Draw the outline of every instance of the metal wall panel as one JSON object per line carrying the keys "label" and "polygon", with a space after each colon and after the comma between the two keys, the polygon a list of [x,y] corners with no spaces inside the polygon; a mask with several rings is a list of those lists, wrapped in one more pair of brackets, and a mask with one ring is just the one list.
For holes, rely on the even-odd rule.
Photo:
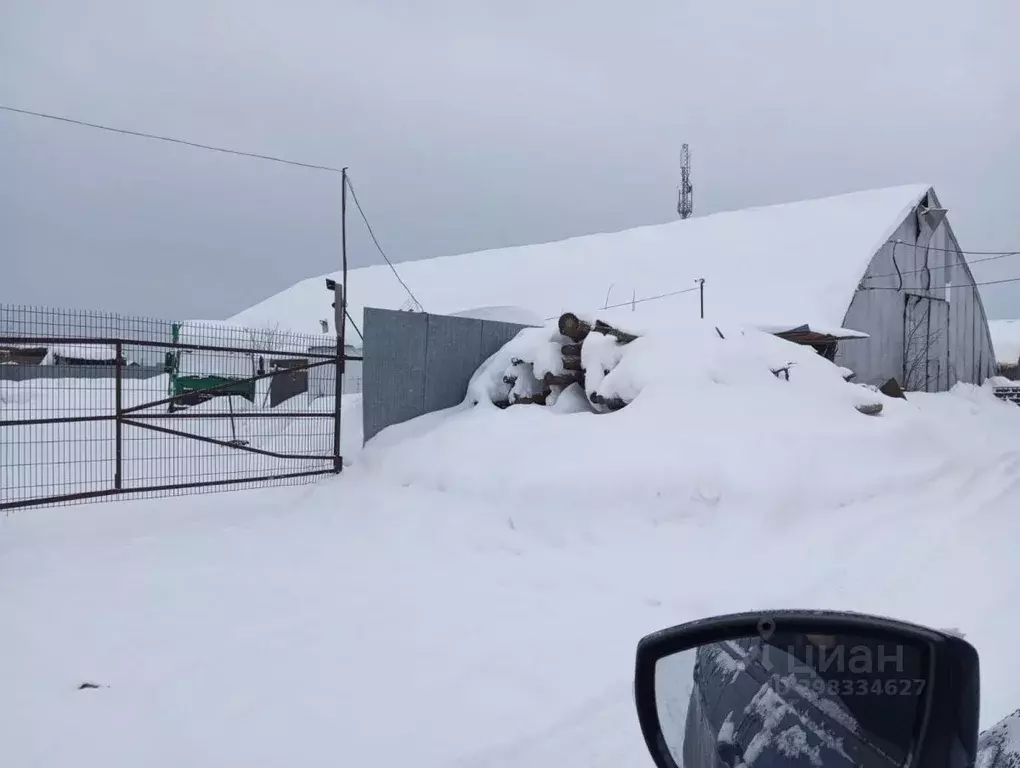
{"label": "metal wall panel", "polygon": [[502,322],[482,321],[480,337],[480,353],[483,361],[496,352],[517,335],[525,326]]}
{"label": "metal wall panel", "polygon": [[368,440],[386,427],[415,417],[425,412],[425,386],[428,319],[426,314],[364,308],[364,362],[362,371],[363,387],[362,399],[364,440]]}
{"label": "metal wall panel", "polygon": [[455,406],[464,399],[470,378],[484,359],[481,355],[481,320],[437,315],[427,315],[427,340],[424,412],[431,412]]}
{"label": "metal wall panel", "polygon": [[[904,371],[904,331],[907,307],[905,295],[910,293],[930,296],[939,307],[937,331],[932,337],[932,351],[940,366],[940,371],[932,376],[928,387],[940,391],[950,388],[958,382],[982,383],[991,373],[992,346],[980,295],[947,220],[932,233],[918,226],[917,215],[910,213],[872,260],[846,314],[843,326],[870,334],[868,340],[840,342],[836,362],[854,371],[860,383],[879,384],[893,376],[902,382]],[[939,204],[932,194],[932,204]]]}
{"label": "metal wall panel", "polygon": [[494,321],[366,308],[364,319],[364,361],[362,365],[364,440],[368,440],[387,427],[428,413],[457,405],[464,400],[470,378],[480,365],[526,326]]}

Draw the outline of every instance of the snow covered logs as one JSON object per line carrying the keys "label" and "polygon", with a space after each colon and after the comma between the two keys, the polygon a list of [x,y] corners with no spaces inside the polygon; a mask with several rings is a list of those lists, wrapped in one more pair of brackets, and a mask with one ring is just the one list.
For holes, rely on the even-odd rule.
{"label": "snow covered logs", "polygon": [[[503,386],[499,395],[493,397],[493,402],[502,409],[516,404],[552,405],[567,388],[576,387],[592,410],[599,413],[617,411],[629,403],[617,395],[606,396],[599,392],[600,383],[620,363],[627,345],[639,337],[600,320],[586,321],[571,313],[565,313],[558,320],[559,339],[534,347],[526,358],[522,356],[511,358],[511,364],[502,377]],[[880,415],[883,409],[881,402],[854,406],[861,414],[872,416]],[[793,362],[771,371],[778,379],[789,381]]]}
{"label": "snow covered logs", "polygon": [[[575,385],[584,391],[592,409],[597,412],[616,411],[628,404],[619,397],[605,397],[597,391],[597,385],[615,366],[623,355],[619,348],[635,340],[637,336],[614,327],[600,320],[590,323],[571,313],[565,313],[559,319],[558,326],[562,339],[534,352],[533,359],[513,358],[503,380],[508,389],[505,399],[495,401],[496,405],[504,408],[516,404],[549,404],[564,390]],[[598,369],[590,370],[595,363]]]}

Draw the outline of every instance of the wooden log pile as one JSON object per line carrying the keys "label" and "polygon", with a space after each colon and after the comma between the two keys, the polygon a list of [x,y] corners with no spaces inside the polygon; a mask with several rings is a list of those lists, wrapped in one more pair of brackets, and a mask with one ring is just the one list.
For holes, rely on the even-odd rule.
{"label": "wooden log pile", "polygon": [[[620,397],[606,397],[596,391],[587,394],[586,373],[582,361],[582,346],[593,333],[612,338],[617,346],[627,346],[639,337],[598,319],[591,323],[568,311],[559,317],[558,328],[564,340],[559,350],[560,371],[546,371],[539,379],[534,373],[534,361],[517,358],[511,359],[511,368],[502,380],[507,386],[507,396],[494,404],[502,408],[517,404],[531,404],[546,405],[553,397],[574,384],[579,385],[586,393],[593,410],[597,412],[613,412],[623,408],[629,403]],[[858,411],[869,416],[879,415],[883,409],[882,403],[855,406]],[[795,364],[791,362],[772,371],[774,376],[789,382],[791,370]],[[607,375],[612,371],[605,369],[600,374]],[[717,328],[720,338],[725,338]],[[845,377],[848,382],[852,375]]]}
{"label": "wooden log pile", "polygon": [[[639,337],[597,319],[593,325],[572,313],[565,313],[559,318],[558,327],[565,340],[560,346],[560,370],[545,372],[540,379],[534,375],[534,362],[515,358],[511,362],[511,371],[504,376],[504,382],[508,388],[507,397],[495,404],[504,408],[517,404],[536,404],[545,405],[550,398],[575,384],[586,390],[586,379],[582,361],[582,346],[591,333],[596,333],[613,338],[618,346],[628,344]],[[593,392],[589,398],[594,410],[603,411],[618,410],[626,405],[625,401],[615,397],[607,398]],[[603,371],[603,376],[610,371]]]}

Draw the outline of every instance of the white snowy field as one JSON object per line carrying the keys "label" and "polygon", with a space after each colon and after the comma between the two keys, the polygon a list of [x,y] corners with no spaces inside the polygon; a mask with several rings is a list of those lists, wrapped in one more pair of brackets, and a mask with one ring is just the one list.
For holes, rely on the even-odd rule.
{"label": "white snowy field", "polygon": [[[1020,663],[1014,650],[1020,569],[1013,552],[1020,533],[1020,410],[975,386],[898,402],[843,382],[838,370],[809,351],[754,333],[716,341],[713,333],[640,339],[603,385],[638,397],[619,413],[595,415],[572,408],[466,406],[393,428],[372,441],[342,476],[303,487],[18,512],[0,519],[0,761],[7,766],[286,766],[649,766],[630,699],[634,648],[642,634],[686,620],[727,611],[774,607],[836,608],[875,612],[962,631],[981,651],[983,728],[1016,710]],[[861,415],[853,404],[879,399],[886,409],[880,418]],[[496,358],[471,389],[478,394],[504,361]],[[788,383],[768,369],[794,361]]]}

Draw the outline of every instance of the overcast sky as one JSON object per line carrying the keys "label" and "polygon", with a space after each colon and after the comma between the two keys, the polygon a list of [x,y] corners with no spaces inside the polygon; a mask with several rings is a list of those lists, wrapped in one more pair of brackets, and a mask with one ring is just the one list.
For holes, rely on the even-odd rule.
{"label": "overcast sky", "polygon": [[[317,163],[349,166],[358,193],[390,257],[402,261],[674,220],[680,144],[692,144],[696,214],[914,182],[934,183],[965,249],[1020,249],[1020,4],[1015,0],[796,0],[642,0],[636,3],[604,0],[181,0],[168,4],[132,0],[0,0],[0,104]],[[302,278],[339,268],[340,177],[0,112],[0,302],[83,307],[167,317],[225,318]],[[982,289],[990,317],[1020,317],[1020,282]],[[350,258],[358,266],[379,261],[360,225],[351,217]],[[1020,277],[1020,256],[974,267],[979,281]]]}

